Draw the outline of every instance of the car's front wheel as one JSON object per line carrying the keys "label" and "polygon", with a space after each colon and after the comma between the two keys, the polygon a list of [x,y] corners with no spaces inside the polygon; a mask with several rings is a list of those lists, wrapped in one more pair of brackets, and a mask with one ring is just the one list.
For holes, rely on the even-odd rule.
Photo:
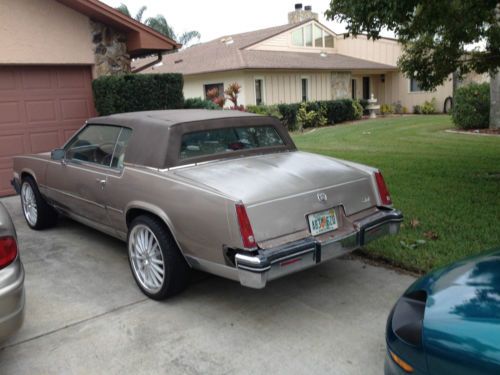
{"label": "car's front wheel", "polygon": [[128,251],[130,267],[137,284],[144,294],[153,299],[157,300],[161,300],[173,295],[183,290],[186,286],[188,282],[190,269],[180,251],[174,239],[160,219],[145,214],[134,219],[131,224],[128,235]]}
{"label": "car's front wheel", "polygon": [[42,196],[38,189],[36,182],[32,177],[25,177],[22,181],[20,194],[23,213],[26,221],[30,228],[38,230],[51,227],[56,224],[58,215],[54,208],[49,205]]}

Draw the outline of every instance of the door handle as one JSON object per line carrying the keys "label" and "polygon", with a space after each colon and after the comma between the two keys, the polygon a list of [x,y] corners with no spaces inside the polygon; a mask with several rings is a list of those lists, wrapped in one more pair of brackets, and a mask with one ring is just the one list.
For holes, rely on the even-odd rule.
{"label": "door handle", "polygon": [[96,182],[101,186],[101,189],[105,189],[104,188],[106,184],[107,180],[105,179],[96,178]]}

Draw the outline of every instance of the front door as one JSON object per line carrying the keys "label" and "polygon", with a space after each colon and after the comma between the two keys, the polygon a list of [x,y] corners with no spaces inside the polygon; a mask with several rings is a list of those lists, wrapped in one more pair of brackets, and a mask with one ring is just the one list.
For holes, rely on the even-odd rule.
{"label": "front door", "polygon": [[48,195],[58,206],[69,213],[100,225],[109,226],[106,205],[106,186],[109,174],[117,173],[112,169],[113,155],[121,128],[116,126],[88,125],[70,140],[65,148],[66,154],[65,159],[49,163],[46,176]]}
{"label": "front door", "polygon": [[363,77],[363,99],[367,100],[368,99],[370,98],[370,77]]}

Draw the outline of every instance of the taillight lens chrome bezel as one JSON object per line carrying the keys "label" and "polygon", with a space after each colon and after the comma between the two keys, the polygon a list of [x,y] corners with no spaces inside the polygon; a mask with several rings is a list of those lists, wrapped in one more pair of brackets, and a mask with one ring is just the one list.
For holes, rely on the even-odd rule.
{"label": "taillight lens chrome bezel", "polygon": [[374,175],[381,204],[384,206],[392,206],[392,200],[389,191],[382,174],[380,171],[376,171]]}
{"label": "taillight lens chrome bezel", "polygon": [[247,214],[245,205],[242,203],[237,203],[235,206],[238,223],[243,244],[243,247],[248,250],[253,250],[257,248],[257,245],[253,231],[249,218]]}
{"label": "taillight lens chrome bezel", "polygon": [[17,258],[18,252],[17,242],[14,236],[4,236],[0,238],[0,269],[2,269],[13,263],[16,258]]}

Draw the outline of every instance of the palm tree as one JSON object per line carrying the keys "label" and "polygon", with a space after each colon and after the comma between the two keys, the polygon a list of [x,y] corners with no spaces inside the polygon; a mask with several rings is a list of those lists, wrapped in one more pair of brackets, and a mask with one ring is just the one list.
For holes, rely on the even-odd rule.
{"label": "palm tree", "polygon": [[142,19],[143,15],[147,8],[146,6],[142,6],[138,11],[135,17],[132,17],[132,16],[126,4],[122,3],[116,8],[114,8],[123,14],[131,18],[133,18],[139,22],[142,22]]}
{"label": "palm tree", "polygon": [[194,30],[185,32],[181,35],[177,35],[172,27],[168,23],[166,19],[163,15],[158,15],[155,17],[151,17],[146,20],[145,24],[150,27],[162,34],[172,39],[177,40],[181,44],[186,45],[194,39],[200,40],[201,34],[197,31]]}
{"label": "palm tree", "polygon": [[[188,44],[195,39],[199,40],[201,38],[201,34],[197,31],[194,30],[185,32],[180,35],[177,35],[172,27],[168,23],[165,17],[159,14],[155,17],[150,17],[145,20],[144,24],[152,28],[158,32],[172,39],[177,41],[184,46]],[[137,13],[135,17],[132,17],[129,9],[126,4],[123,3],[115,9],[127,16],[133,18],[138,21],[142,22],[143,15],[147,8],[146,6],[142,6]]]}

